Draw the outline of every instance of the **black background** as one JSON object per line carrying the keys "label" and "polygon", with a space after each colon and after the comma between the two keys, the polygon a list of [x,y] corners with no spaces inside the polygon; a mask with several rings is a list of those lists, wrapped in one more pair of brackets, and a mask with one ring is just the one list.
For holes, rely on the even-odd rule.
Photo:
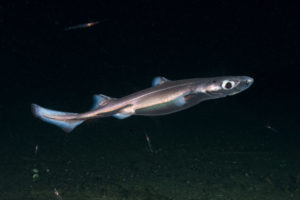
{"label": "black background", "polygon": [[[298,116],[299,96],[299,4],[276,1],[152,1],[37,1],[9,1],[0,3],[0,27],[1,89],[1,135],[3,143],[22,145],[27,142],[31,144],[41,140],[39,131],[50,130],[56,133],[43,135],[46,141],[60,134],[60,129],[39,121],[32,116],[30,109],[32,103],[59,110],[78,112],[84,112],[90,108],[93,94],[100,93],[115,97],[120,97],[150,86],[153,77],[161,75],[173,80],[186,78],[231,75],[248,75],[255,79],[254,85],[248,90],[238,95],[224,99],[204,103],[192,109],[168,116],[152,119],[164,123],[167,131],[163,134],[172,134],[171,129],[185,129],[189,126],[195,128],[214,129],[216,123],[219,129],[231,134],[230,129],[258,129],[257,135],[262,135],[261,130],[268,132],[264,128],[268,123],[277,128],[282,138],[289,137],[289,141],[297,142],[299,138]],[[109,130],[116,126],[120,128],[145,129],[153,124],[142,117],[133,117],[125,120],[100,119],[95,123],[80,126],[75,132],[79,133],[84,130],[101,129],[104,125]],[[90,28],[65,31],[66,27],[98,20],[100,23]]]}

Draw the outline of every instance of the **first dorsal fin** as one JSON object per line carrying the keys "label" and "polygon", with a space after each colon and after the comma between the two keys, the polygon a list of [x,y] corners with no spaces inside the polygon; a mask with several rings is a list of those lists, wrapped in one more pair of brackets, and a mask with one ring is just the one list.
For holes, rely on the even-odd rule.
{"label": "first dorsal fin", "polygon": [[163,84],[168,81],[170,81],[166,78],[161,76],[158,76],[154,78],[152,82],[152,86],[155,86]]}
{"label": "first dorsal fin", "polygon": [[102,94],[98,94],[93,96],[94,100],[94,104],[93,105],[92,110],[94,110],[100,107],[106,105],[110,100],[111,102],[112,98],[108,96]]}

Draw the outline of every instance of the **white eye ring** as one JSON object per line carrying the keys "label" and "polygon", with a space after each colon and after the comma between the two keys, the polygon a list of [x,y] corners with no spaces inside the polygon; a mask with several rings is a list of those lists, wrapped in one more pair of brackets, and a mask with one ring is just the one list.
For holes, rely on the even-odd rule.
{"label": "white eye ring", "polygon": [[234,81],[224,80],[222,83],[222,88],[226,90],[230,90],[231,89],[235,86],[235,82]]}

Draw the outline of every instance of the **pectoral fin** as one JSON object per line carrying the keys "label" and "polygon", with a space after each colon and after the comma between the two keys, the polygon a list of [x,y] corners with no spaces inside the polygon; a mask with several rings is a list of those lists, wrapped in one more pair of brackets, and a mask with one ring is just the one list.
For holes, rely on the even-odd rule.
{"label": "pectoral fin", "polygon": [[172,101],[178,106],[182,106],[186,104],[187,102],[192,100],[196,95],[194,94],[186,94],[188,95],[184,95],[179,97]]}
{"label": "pectoral fin", "polygon": [[186,102],[185,97],[183,96],[181,96],[172,101],[176,104],[176,105],[180,107],[181,106],[183,106]]}
{"label": "pectoral fin", "polygon": [[119,113],[115,114],[112,116],[118,119],[123,119],[127,118],[131,116],[131,114],[128,114]]}

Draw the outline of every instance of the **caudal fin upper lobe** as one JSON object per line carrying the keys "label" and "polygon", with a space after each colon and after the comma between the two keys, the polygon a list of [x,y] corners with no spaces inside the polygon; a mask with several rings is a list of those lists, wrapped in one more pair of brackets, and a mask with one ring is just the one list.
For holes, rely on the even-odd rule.
{"label": "caudal fin upper lobe", "polygon": [[[57,126],[63,129],[64,131],[69,132],[70,132],[79,125],[85,121],[83,120],[76,120],[75,116],[78,114],[76,113],[65,112],[53,110],[42,107],[36,104],[32,104],[31,106],[33,114],[38,118],[46,122]],[[69,118],[73,115],[74,119]]]}

